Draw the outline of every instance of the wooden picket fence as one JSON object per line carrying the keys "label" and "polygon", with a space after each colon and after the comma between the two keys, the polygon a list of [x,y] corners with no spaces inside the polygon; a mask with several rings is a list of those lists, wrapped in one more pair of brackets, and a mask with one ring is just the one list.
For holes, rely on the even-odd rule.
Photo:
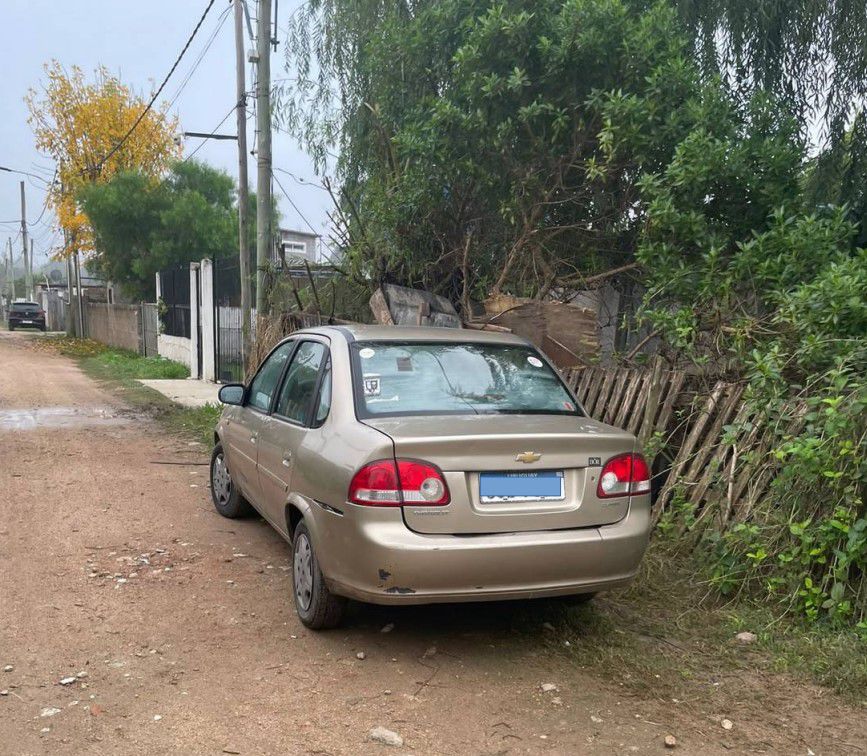
{"label": "wooden picket fence", "polygon": [[566,378],[573,388],[580,402],[590,416],[603,422],[623,428],[637,436],[643,445],[657,432],[665,432],[671,421],[676,401],[686,378],[684,371],[663,371],[661,361],[656,361],[651,369],[638,369],[574,368],[567,372]]}
{"label": "wooden picket fence", "polygon": [[[630,430],[646,449],[650,439],[659,434],[652,447],[663,451],[666,462],[654,466],[656,474],[666,476],[654,502],[654,523],[678,494],[694,507],[700,519],[714,514],[723,528],[730,520],[743,520],[766,493],[777,468],[771,453],[775,439],[780,435],[779,421],[773,426],[750,404],[743,401],[743,385],[718,381],[708,393],[688,389],[686,373],[679,371],[666,371],[658,360],[648,369],[614,368],[576,368],[566,372],[566,377],[588,414],[603,422]],[[791,434],[801,430],[803,412],[801,408],[785,421],[784,433]]]}

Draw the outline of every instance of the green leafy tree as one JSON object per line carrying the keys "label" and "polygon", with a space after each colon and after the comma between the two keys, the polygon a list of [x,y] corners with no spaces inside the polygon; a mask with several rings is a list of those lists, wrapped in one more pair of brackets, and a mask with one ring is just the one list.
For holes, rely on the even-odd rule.
{"label": "green leafy tree", "polygon": [[[288,127],[304,138],[315,156],[324,157],[331,141],[339,142],[343,241],[350,264],[370,277],[424,285],[465,303],[470,295],[502,290],[542,297],[555,285],[579,284],[587,274],[631,262],[639,224],[637,181],[642,172],[664,166],[692,121],[700,80],[674,10],[662,2],[645,7],[622,0],[547,0],[537,3],[454,0],[405,4],[314,0],[297,15],[291,64],[300,76],[279,109]],[[612,99],[632,116],[629,142],[616,145],[601,138]],[[321,78],[310,82],[313,69]],[[334,95],[343,107],[334,109]]]}
{"label": "green leafy tree", "polygon": [[[96,252],[90,263],[106,279],[120,283],[131,296],[142,299],[154,299],[154,273],[174,265],[207,258],[213,259],[238,255],[237,202],[236,187],[231,177],[219,170],[195,161],[176,162],[163,180],[155,180],[137,172],[120,173],[104,184],[90,187],[80,193],[80,200],[95,232]],[[250,198],[251,209],[255,207],[255,196]],[[252,231],[248,244],[255,243]]]}

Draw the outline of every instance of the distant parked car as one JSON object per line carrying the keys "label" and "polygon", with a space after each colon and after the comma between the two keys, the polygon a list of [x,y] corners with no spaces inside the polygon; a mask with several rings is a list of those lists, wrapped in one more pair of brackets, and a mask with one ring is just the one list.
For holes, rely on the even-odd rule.
{"label": "distant parked car", "polygon": [[587,417],[552,365],[534,347],[516,336],[458,329],[335,326],[299,331],[275,346],[250,383],[222,386],[219,396],[226,406],[216,428],[210,473],[213,502],[219,514],[233,519],[249,512],[251,505],[293,546],[292,573],[296,610],[302,622],[315,630],[338,624],[347,598],[380,604],[409,604],[529,598],[574,595],[584,599],[601,590],[626,584],[635,576],[647,544],[650,525],[650,472],[633,435]]}
{"label": "distant parked car", "polygon": [[25,327],[38,328],[44,332],[46,328],[45,312],[38,304],[31,302],[16,302],[11,305],[8,315],[8,327],[11,332],[17,327]]}

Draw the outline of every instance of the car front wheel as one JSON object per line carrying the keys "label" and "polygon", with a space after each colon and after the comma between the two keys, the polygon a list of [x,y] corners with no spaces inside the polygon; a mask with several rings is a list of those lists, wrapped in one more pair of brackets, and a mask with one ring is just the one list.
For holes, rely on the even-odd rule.
{"label": "car front wheel", "polygon": [[297,614],[304,625],[315,630],[333,628],[340,624],[345,610],[346,599],[332,594],[325,584],[307,527],[302,523],[298,524],[293,535],[292,547],[293,553],[292,585]]}
{"label": "car front wheel", "polygon": [[213,449],[210,466],[210,484],[213,503],[218,513],[227,518],[233,519],[250,515],[253,511],[251,506],[243,497],[232,479],[226,463],[224,451],[220,442]]}

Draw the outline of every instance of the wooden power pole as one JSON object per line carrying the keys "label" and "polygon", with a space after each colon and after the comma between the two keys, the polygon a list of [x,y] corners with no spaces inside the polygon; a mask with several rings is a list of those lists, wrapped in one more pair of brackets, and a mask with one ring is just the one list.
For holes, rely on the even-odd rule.
{"label": "wooden power pole", "polygon": [[25,183],[22,179],[20,183],[21,213],[21,225],[22,243],[25,272],[25,296],[28,301],[32,301],[33,295],[32,272],[31,260],[29,260],[27,223],[26,220],[26,210]]}
{"label": "wooden power pole", "polygon": [[271,34],[271,0],[259,0],[257,28],[257,209],[256,282],[257,286],[256,295],[257,317],[265,315],[266,299],[264,276],[269,260],[272,243],[271,224],[272,217],[271,206],[271,175],[272,165],[271,142],[270,70]]}
{"label": "wooden power pole", "polygon": [[234,0],[234,28],[236,52],[237,142],[238,149],[239,173],[238,215],[239,225],[239,266],[242,320],[242,362],[245,372],[250,351],[251,309],[252,308],[248,212],[248,178],[246,116],[246,99],[245,62],[243,28],[244,0]]}

